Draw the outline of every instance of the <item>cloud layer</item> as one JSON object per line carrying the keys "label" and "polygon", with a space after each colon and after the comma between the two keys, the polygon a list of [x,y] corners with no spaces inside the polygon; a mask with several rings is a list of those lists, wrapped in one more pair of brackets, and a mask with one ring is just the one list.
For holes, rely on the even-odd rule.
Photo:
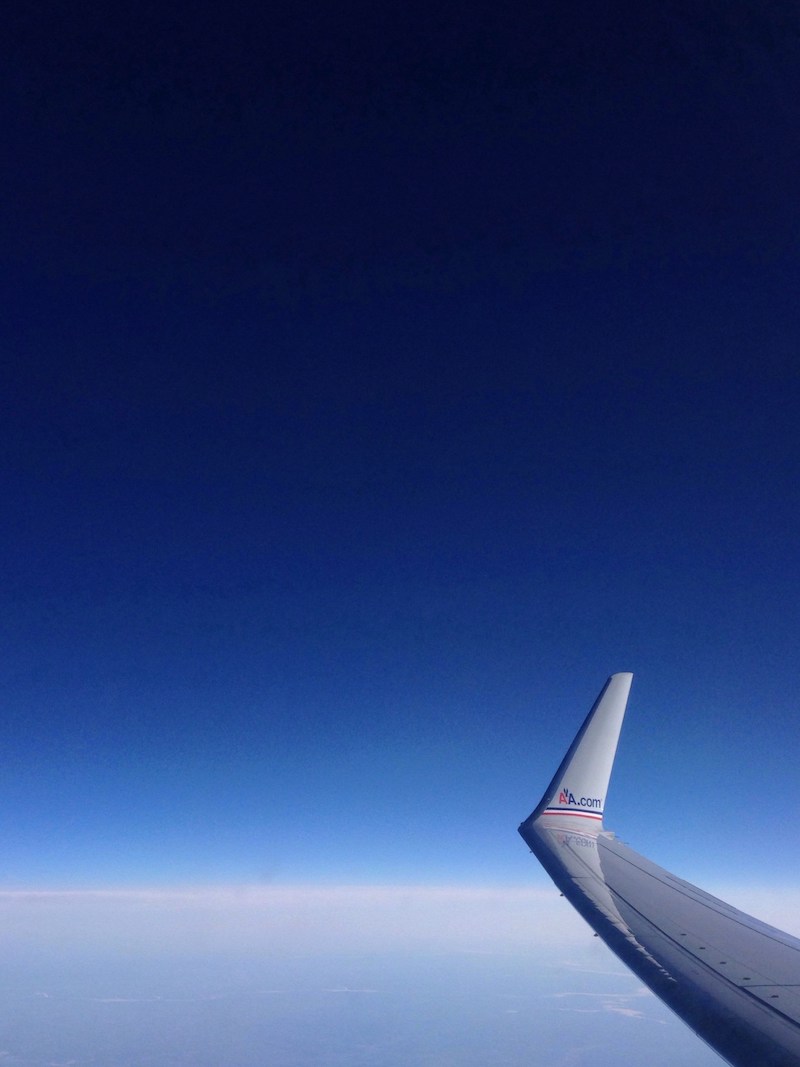
{"label": "cloud layer", "polygon": [[4,955],[56,948],[118,948],[134,953],[196,951],[275,952],[390,951],[419,948],[473,952],[525,951],[581,943],[586,939],[586,926],[554,891],[548,889],[393,886],[236,886],[199,888],[0,892],[0,949]]}

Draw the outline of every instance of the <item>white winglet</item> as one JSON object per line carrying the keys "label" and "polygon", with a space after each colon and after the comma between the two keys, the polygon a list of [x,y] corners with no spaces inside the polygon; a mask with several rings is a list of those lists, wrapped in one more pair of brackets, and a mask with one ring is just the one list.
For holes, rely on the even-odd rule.
{"label": "white winglet", "polygon": [[565,897],[602,940],[633,973],[733,1067],[800,1067],[800,940],[738,910],[654,864],[605,831],[602,818],[605,795],[631,681],[631,674],[612,675],[568,752],[540,805],[518,831]]}
{"label": "white winglet", "polygon": [[597,823],[602,823],[605,800],[633,675],[627,672],[613,674],[608,680],[580,729],[539,804],[528,821],[544,816],[571,816],[593,819]]}

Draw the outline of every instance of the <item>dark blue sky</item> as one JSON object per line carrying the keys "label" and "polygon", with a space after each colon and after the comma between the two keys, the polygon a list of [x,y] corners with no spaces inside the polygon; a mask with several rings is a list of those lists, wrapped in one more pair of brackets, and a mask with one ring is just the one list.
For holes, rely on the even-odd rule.
{"label": "dark blue sky", "polygon": [[0,882],[36,884],[249,880],[524,880],[530,869],[512,830],[532,806],[608,672],[633,669],[635,713],[624,734],[616,793],[629,828],[682,803],[702,860],[714,839],[697,801],[711,796],[723,829],[757,824],[754,799],[768,792],[796,805],[798,510],[798,307],[800,19],[790,3],[690,5],[294,6],[276,15],[251,6],[79,11],[35,3],[9,15],[3,46],[2,352],[3,624],[0,806],[6,847]]}

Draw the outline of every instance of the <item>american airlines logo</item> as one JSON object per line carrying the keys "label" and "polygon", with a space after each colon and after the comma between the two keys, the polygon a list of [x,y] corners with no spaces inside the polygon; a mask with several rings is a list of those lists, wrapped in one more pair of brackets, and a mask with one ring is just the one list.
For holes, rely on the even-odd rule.
{"label": "american airlines logo", "polygon": [[560,790],[558,804],[597,810],[602,809],[602,798],[596,798],[582,797],[576,798],[572,792],[565,786]]}

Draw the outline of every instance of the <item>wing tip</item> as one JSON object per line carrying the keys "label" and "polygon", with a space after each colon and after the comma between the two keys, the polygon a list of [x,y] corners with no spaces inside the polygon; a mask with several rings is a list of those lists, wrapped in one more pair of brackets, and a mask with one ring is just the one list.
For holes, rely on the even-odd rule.
{"label": "wing tip", "polygon": [[599,694],[538,805],[523,826],[543,816],[557,816],[602,829],[606,796],[622,724],[633,678],[633,672],[622,671],[611,674]]}

